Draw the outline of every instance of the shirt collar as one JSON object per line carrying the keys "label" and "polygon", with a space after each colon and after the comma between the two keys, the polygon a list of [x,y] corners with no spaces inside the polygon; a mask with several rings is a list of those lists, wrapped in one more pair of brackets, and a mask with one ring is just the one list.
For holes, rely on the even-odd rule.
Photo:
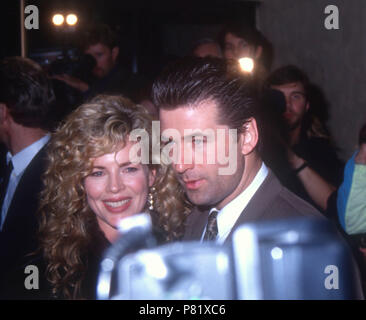
{"label": "shirt collar", "polygon": [[43,137],[27,147],[22,150],[13,156],[12,156],[10,152],[7,153],[7,162],[8,164],[11,159],[13,166],[13,174],[18,175],[22,173],[42,147],[48,142],[50,138],[50,134],[48,134]]}
{"label": "shirt collar", "polygon": [[247,188],[240,194],[223,208],[222,208],[218,214],[217,219],[219,239],[225,240],[227,236],[230,232],[235,223],[249,202],[265,179],[268,174],[268,169],[266,165],[262,162],[261,168],[259,170],[253,180]]}

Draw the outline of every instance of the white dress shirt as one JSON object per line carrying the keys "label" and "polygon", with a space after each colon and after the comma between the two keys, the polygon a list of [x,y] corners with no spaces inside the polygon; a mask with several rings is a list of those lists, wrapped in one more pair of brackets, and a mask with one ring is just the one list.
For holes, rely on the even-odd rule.
{"label": "white dress shirt", "polygon": [[13,156],[12,156],[10,152],[7,153],[7,164],[11,160],[13,165],[13,169],[11,173],[6,193],[1,211],[0,230],[2,229],[4,222],[6,218],[7,212],[10,205],[15,192],[21,178],[25,170],[35,156],[43,147],[50,139],[50,135],[48,134],[27,147],[22,150]]}
{"label": "white dress shirt", "polygon": [[[237,220],[249,202],[263,182],[268,174],[268,169],[264,163],[262,162],[261,168],[260,168],[255,177],[248,187],[240,194],[223,208],[219,212],[217,216],[218,234],[216,241],[218,244],[222,244],[224,242],[231,231]],[[201,242],[203,239],[204,233],[205,235],[206,227],[201,238]],[[210,209],[212,210],[216,208]]]}

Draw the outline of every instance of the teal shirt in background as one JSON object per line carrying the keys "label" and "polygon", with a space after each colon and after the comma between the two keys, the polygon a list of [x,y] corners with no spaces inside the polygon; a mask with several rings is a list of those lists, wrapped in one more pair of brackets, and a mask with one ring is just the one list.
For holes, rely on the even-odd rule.
{"label": "teal shirt in background", "polygon": [[366,165],[360,164],[356,164],[355,161],[356,152],[347,163],[344,172],[344,180],[338,191],[337,200],[338,213],[340,222],[347,234],[359,234],[366,233]]}

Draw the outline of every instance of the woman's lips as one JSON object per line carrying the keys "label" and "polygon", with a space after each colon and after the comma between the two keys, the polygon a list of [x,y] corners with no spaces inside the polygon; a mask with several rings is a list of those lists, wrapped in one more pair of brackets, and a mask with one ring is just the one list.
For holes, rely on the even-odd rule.
{"label": "woman's lips", "polygon": [[201,186],[204,181],[204,179],[199,179],[197,180],[190,180],[184,181],[185,187],[189,190],[196,190]]}
{"label": "woman's lips", "polygon": [[128,208],[131,204],[131,198],[123,198],[125,199],[113,200],[104,200],[103,203],[105,207],[109,212],[114,213],[119,213],[124,211],[128,209]]}

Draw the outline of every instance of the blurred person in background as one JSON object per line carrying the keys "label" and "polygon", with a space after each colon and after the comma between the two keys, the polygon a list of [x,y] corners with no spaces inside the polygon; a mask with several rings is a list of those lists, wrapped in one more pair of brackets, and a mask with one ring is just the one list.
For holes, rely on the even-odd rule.
{"label": "blurred person in background", "polygon": [[0,61],[0,141],[5,147],[7,152],[0,165],[3,170],[0,182],[0,288],[0,298],[7,297],[7,291],[14,285],[8,281],[12,272],[22,266],[25,260],[25,256],[36,249],[38,244],[36,235],[38,228],[36,213],[39,205],[39,194],[42,188],[41,178],[45,168],[45,149],[50,137],[49,130],[54,120],[50,117],[54,103],[54,93],[49,79],[38,64],[29,59],[18,57],[11,57]]}
{"label": "blurred person in background", "polygon": [[366,292],[366,124],[360,129],[359,140],[359,148],[348,161],[345,167],[343,181],[337,192],[337,204],[339,221],[344,231],[347,235],[352,246],[356,249],[358,249],[362,257],[359,257],[360,269],[363,276],[363,284],[364,292]]}
{"label": "blurred person in background", "polygon": [[225,25],[219,36],[219,42],[223,52],[224,58],[238,60],[245,57],[253,59],[254,65],[253,73],[259,82],[262,82],[267,76],[272,64],[273,56],[273,49],[271,43],[265,38],[261,32],[254,27],[245,24],[235,23]]}
{"label": "blurred person in background", "polygon": [[119,40],[117,35],[109,26],[102,24],[96,24],[91,26],[83,33],[81,41],[81,49],[84,54],[91,55],[95,60],[95,64],[92,73],[94,78],[87,82],[66,74],[52,76],[56,79],[64,82],[81,92],[85,101],[99,94],[121,94],[131,98],[135,93],[139,85],[139,79],[132,74],[120,58],[120,50],[122,50],[118,44]]}
{"label": "blurred person in background", "polygon": [[[315,206],[321,211],[334,218],[335,212],[327,212],[329,196],[334,192],[341,182],[343,166],[336,153],[336,149],[333,145],[328,132],[324,124],[316,115],[316,108],[320,107],[315,102],[312,95],[312,87],[306,74],[295,66],[284,66],[272,72],[266,83],[266,87],[283,94],[281,106],[270,105],[264,106],[268,109],[273,108],[269,121],[274,122],[278,119],[278,126],[269,133],[272,137],[271,146],[265,146],[270,149],[265,150],[267,163],[277,174],[284,185],[301,197]],[[282,160],[276,156],[284,156]]]}
{"label": "blurred person in background", "polygon": [[214,57],[221,58],[223,57],[221,48],[220,47],[219,43],[218,43],[214,40],[209,38],[205,38],[197,41],[194,45],[192,51],[192,55],[194,56],[201,57],[205,57],[209,56]]}

